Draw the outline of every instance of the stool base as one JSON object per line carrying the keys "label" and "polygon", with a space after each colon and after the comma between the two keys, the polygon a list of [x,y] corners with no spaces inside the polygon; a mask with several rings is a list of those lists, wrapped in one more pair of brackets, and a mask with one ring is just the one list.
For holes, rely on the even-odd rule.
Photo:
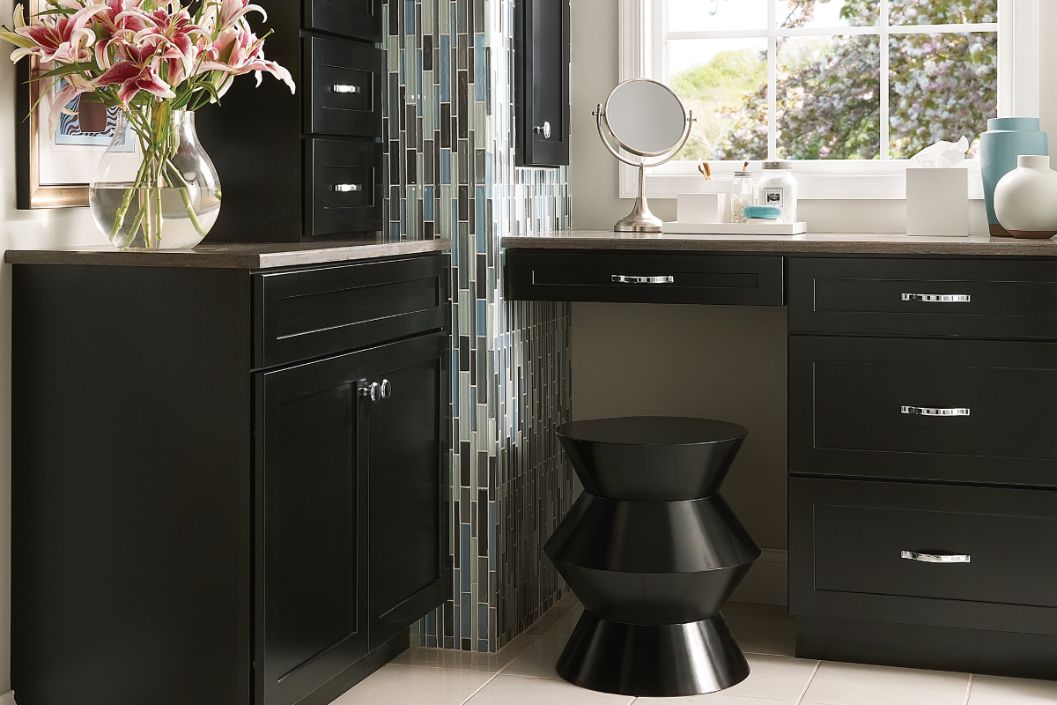
{"label": "stool base", "polygon": [[585,610],[558,661],[557,672],[566,680],[578,686],[597,691],[641,697],[673,697],[711,693],[734,686],[749,676],[749,666],[721,615],[691,623],[667,625],[630,625],[604,620]]}

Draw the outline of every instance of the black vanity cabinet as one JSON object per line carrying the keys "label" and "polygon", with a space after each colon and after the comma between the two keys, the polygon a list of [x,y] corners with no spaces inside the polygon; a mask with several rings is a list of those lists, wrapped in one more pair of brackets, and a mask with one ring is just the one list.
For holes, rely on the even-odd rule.
{"label": "black vanity cabinet", "polygon": [[1057,413],[1057,271],[1052,260],[948,258],[875,258],[806,257],[789,259],[789,605],[797,623],[797,655],[803,657],[1052,679],[1057,678],[1057,444],[1053,435]]}
{"label": "black vanity cabinet", "polygon": [[445,600],[450,586],[446,537],[450,333],[447,254],[425,255],[260,271],[240,268],[18,264],[14,265],[13,680],[20,705],[184,705],[325,705],[408,646],[408,625]]}

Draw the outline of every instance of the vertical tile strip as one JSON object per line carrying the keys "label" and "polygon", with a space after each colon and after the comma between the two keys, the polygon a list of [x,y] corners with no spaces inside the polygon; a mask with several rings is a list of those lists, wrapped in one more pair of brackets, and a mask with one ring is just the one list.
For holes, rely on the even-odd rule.
{"label": "vertical tile strip", "polygon": [[571,414],[570,311],[567,304],[505,302],[502,297],[500,238],[510,233],[543,232],[569,227],[568,170],[516,168],[514,153],[514,13],[511,0],[387,0],[383,4],[384,47],[388,54],[383,104],[389,185],[384,206],[387,236],[392,240],[452,239],[452,297],[453,301],[451,529],[452,600],[412,627],[413,644],[478,651],[496,651],[518,635],[561,596],[564,587],[541,549],[571,502],[572,481],[553,430]]}

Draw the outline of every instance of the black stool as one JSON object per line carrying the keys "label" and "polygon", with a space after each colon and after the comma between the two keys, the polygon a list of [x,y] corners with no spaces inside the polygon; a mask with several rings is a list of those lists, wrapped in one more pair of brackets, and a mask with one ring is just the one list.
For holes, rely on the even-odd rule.
{"label": "black stool", "polygon": [[584,606],[584,612],[558,662],[558,673],[569,682],[594,690],[636,696],[681,696],[713,692],[733,686],[748,677],[749,666],[718,611],[761,552],[717,491],[748,431],[744,427],[724,422],[691,418],[637,417],[573,422],[558,428],[559,437],[585,489],[545,547],[545,551]]}

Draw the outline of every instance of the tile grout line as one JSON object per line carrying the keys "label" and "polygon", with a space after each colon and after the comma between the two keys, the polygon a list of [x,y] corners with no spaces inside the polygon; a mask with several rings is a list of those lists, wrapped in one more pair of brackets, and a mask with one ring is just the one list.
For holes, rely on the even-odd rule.
{"label": "tile grout line", "polygon": [[471,700],[493,681],[501,672],[502,669],[495,672],[483,683],[466,698],[461,701],[461,705],[466,705]]}
{"label": "tile grout line", "polygon": [[807,692],[815,677],[823,661],[819,660],[816,663],[806,683],[803,687],[794,705],[801,705],[806,696]]}
{"label": "tile grout line", "polygon": [[966,687],[965,698],[962,705],[969,705],[972,690],[974,681],[974,674],[970,673],[968,679]]}

